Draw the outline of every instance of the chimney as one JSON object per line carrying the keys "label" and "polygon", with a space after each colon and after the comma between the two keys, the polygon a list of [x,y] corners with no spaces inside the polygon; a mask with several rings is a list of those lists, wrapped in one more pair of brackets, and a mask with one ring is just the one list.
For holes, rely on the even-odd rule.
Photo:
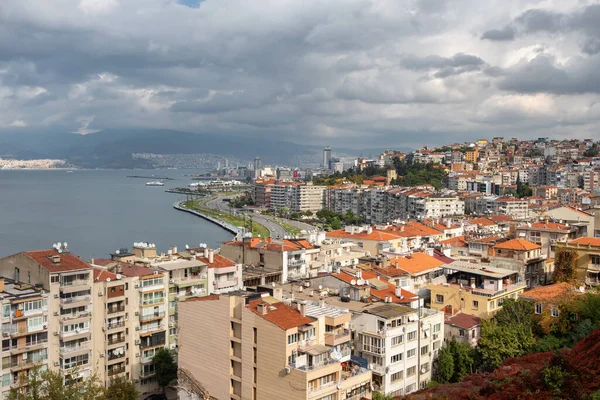
{"label": "chimney", "polygon": [[115,270],[117,274],[121,274],[122,272],[122,266],[119,262],[116,266]]}
{"label": "chimney", "polygon": [[90,264],[95,264],[95,259],[92,257],[90,261]]}
{"label": "chimney", "polygon": [[203,251],[203,256],[204,258],[208,258],[208,248],[205,247]]}
{"label": "chimney", "polygon": [[176,246],[173,246],[173,254],[176,254],[178,251]]}
{"label": "chimney", "polygon": [[395,296],[399,298],[401,297],[401,287],[397,286],[395,288]]}
{"label": "chimney", "polygon": [[265,315],[269,312],[268,311],[269,304],[265,302],[264,302],[257,304],[257,310],[260,314]]}
{"label": "chimney", "polygon": [[307,302],[304,300],[297,302],[298,306],[298,310],[303,317],[307,316],[306,315],[306,306]]}
{"label": "chimney", "polygon": [[214,251],[211,249],[208,253],[208,261],[211,265],[214,261]]}
{"label": "chimney", "polygon": [[60,256],[58,255],[54,255],[51,257],[51,261],[55,264],[60,264]]}
{"label": "chimney", "polygon": [[451,221],[449,220],[447,220],[446,225],[447,229],[450,229],[451,227]]}

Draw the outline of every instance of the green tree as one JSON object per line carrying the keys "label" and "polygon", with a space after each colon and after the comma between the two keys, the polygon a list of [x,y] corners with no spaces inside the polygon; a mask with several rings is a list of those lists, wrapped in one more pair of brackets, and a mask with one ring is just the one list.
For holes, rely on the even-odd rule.
{"label": "green tree", "polygon": [[331,220],[330,225],[330,226],[332,230],[336,230],[341,229],[342,225],[340,218],[337,216],[336,216]]}
{"label": "green tree", "polygon": [[500,325],[493,321],[482,321],[481,328],[481,337],[479,343],[479,352],[482,360],[485,366],[495,369],[506,359],[524,355],[531,351],[536,342],[531,327],[521,324]]}
{"label": "green tree", "polygon": [[516,184],[517,187],[516,192],[516,196],[517,198],[521,198],[526,196],[530,196],[533,194],[533,190],[531,188],[528,184],[523,184],[520,179],[518,176]]}
{"label": "green tree", "polygon": [[77,400],[100,400],[104,399],[104,389],[99,382],[96,376],[94,375],[87,379],[71,379],[70,376],[77,376],[77,370],[71,371],[71,375],[65,377],[58,372],[50,370],[42,371],[37,369],[30,372],[26,382],[29,387],[29,391],[23,388],[17,389],[11,389],[8,399],[13,400],[62,400],[66,399]]}
{"label": "green tree", "polygon": [[446,345],[440,349],[436,366],[434,376],[434,380],[442,384],[446,384],[451,382],[454,374],[454,357],[451,350],[449,346]]}
{"label": "green tree", "polygon": [[174,358],[173,353],[169,349],[163,348],[156,352],[152,360],[155,368],[155,371],[158,383],[163,389],[163,393],[167,392],[166,391],[166,387],[170,384],[177,379],[177,365]]}
{"label": "green tree", "polygon": [[475,365],[475,351],[468,343],[452,340],[449,344],[454,357],[454,373],[452,379],[453,382],[459,382],[465,377],[473,372]]}
{"label": "green tree", "polygon": [[390,396],[388,396],[381,392],[374,391],[372,394],[372,400],[391,400],[394,399]]}
{"label": "green tree", "polygon": [[576,273],[576,268],[577,252],[573,250],[570,250],[562,248],[557,248],[556,253],[555,261],[554,280],[556,282],[567,282],[571,281],[575,279]]}
{"label": "green tree", "polygon": [[534,314],[534,303],[530,301],[517,299],[505,298],[502,304],[502,308],[495,314],[494,319],[499,325],[521,324],[533,328],[535,324],[533,316]]}
{"label": "green tree", "polygon": [[136,386],[133,382],[122,377],[117,377],[110,382],[110,386],[105,390],[104,396],[104,400],[137,400],[139,394],[136,388]]}

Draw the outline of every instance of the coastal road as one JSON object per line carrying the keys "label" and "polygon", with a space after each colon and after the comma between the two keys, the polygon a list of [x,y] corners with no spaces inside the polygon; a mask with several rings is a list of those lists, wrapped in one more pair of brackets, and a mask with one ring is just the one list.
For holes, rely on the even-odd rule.
{"label": "coastal road", "polygon": [[[268,219],[261,215],[252,213],[252,220],[266,227],[269,231],[272,237],[276,239],[278,238],[280,239],[289,234],[283,227],[276,223]],[[206,206],[213,209],[216,209],[222,212],[229,213],[231,210],[228,203],[221,200],[223,200],[222,196],[217,198],[206,202]]]}

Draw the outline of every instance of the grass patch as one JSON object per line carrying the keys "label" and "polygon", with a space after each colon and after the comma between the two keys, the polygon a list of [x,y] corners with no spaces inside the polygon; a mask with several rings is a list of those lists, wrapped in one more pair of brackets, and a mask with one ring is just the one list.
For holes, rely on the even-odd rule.
{"label": "grass patch", "polygon": [[[223,220],[233,225],[240,227],[244,227],[244,217],[233,215],[206,207],[206,202],[211,200],[202,200],[197,200],[187,201],[182,204],[184,208],[200,212],[206,215],[214,218]],[[254,237],[260,236],[263,237],[270,237],[270,232],[265,226],[256,222],[253,222],[252,227],[252,233]]]}

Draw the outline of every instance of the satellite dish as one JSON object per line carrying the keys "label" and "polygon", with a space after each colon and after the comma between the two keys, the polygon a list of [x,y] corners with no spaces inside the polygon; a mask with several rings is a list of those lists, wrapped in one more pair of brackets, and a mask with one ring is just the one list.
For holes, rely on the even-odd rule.
{"label": "satellite dish", "polygon": [[112,280],[109,278],[107,278],[106,281],[109,282]]}
{"label": "satellite dish", "polygon": [[354,280],[351,280],[350,284],[351,282],[351,286],[352,284],[353,286],[356,285],[357,281],[356,283],[356,280],[352,279]]}
{"label": "satellite dish", "polygon": [[421,369],[421,373],[423,374],[427,372],[425,367],[423,366]]}
{"label": "satellite dish", "polygon": [[322,285],[320,285],[318,286],[319,290],[322,290],[323,286],[322,288]]}
{"label": "satellite dish", "polygon": [[364,284],[364,280],[360,279],[357,281],[357,285],[359,285],[359,286]]}
{"label": "satellite dish", "polygon": [[115,252],[117,255],[120,254],[120,250],[116,250],[116,252]]}
{"label": "satellite dish", "polygon": [[58,251],[58,253],[62,253],[62,249],[59,248]]}
{"label": "satellite dish", "polygon": [[64,248],[67,248],[68,246],[67,242],[64,242],[63,244]]}
{"label": "satellite dish", "polygon": [[189,245],[186,244],[185,247],[187,249],[189,249]]}

